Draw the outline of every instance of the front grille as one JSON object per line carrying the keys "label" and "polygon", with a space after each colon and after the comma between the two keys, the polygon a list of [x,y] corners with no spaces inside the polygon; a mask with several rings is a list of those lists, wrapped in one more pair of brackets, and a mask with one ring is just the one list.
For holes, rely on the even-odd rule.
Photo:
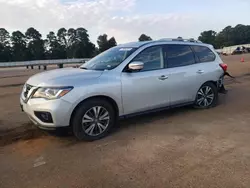
{"label": "front grille", "polygon": [[28,94],[30,90],[31,90],[33,86],[32,86],[28,84],[27,83],[24,87],[23,95],[26,99],[28,96]]}

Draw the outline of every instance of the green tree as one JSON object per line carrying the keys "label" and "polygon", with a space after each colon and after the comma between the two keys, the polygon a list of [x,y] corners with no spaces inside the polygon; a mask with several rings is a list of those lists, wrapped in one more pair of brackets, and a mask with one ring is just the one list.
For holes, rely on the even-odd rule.
{"label": "green tree", "polygon": [[78,58],[85,58],[92,57],[94,55],[95,51],[95,46],[94,44],[90,42],[88,32],[86,29],[82,28],[77,28],[76,30],[76,34],[75,51],[75,57]]}
{"label": "green tree", "polygon": [[1,62],[10,61],[11,59],[11,52],[10,41],[10,37],[9,33],[6,29],[2,28],[0,28],[0,60]]}
{"label": "green tree", "polygon": [[201,42],[211,44],[216,48],[217,48],[216,39],[216,37],[217,33],[215,31],[211,30],[207,31],[202,32],[198,38],[198,40],[203,41]]}
{"label": "green tree", "polygon": [[249,25],[245,25],[239,24],[234,27],[230,26],[225,27],[222,31],[217,34],[216,35],[215,31],[209,30],[211,31],[206,31],[202,32],[198,39],[202,41],[203,42],[213,44],[215,48],[222,48],[226,46],[228,46],[244,44],[250,43],[250,27]]}
{"label": "green tree", "polygon": [[142,34],[139,38],[138,40],[141,41],[151,41],[153,39],[151,37],[146,35],[147,34]]}
{"label": "green tree", "polygon": [[233,35],[232,40],[231,38],[233,44],[243,44],[250,43],[250,26],[246,26],[241,24],[236,25],[233,29],[232,27],[232,37]]}
{"label": "green tree", "polygon": [[10,36],[8,31],[6,29],[2,28],[0,28],[0,43],[6,45],[10,44],[9,43]]}
{"label": "green tree", "polygon": [[117,45],[117,43],[114,37],[111,37],[108,42],[110,47],[118,46]]}
{"label": "green tree", "polygon": [[57,33],[58,42],[65,48],[65,52],[67,47],[68,46],[67,41],[67,30],[64,28],[60,28]]}
{"label": "green tree", "polygon": [[57,38],[59,43],[61,47],[62,52],[63,52],[65,57],[67,58],[68,57],[67,54],[68,43],[67,42],[67,30],[64,28],[60,28],[57,33]]}
{"label": "green tree", "polygon": [[59,39],[60,44],[65,46],[66,48],[67,44],[67,37],[66,39],[67,35],[67,30],[64,28],[60,28],[57,33],[58,41]]}
{"label": "green tree", "polygon": [[95,46],[89,39],[88,31],[84,28],[78,28],[76,29],[72,28],[68,29],[68,31],[64,28],[60,28],[57,34],[58,38],[58,42],[60,43],[62,48],[65,48],[65,50],[67,53],[67,58],[86,58],[91,57],[95,55]]}
{"label": "green tree", "polygon": [[75,55],[76,51],[77,43],[78,42],[76,38],[76,30],[74,28],[70,28],[69,30],[68,28],[67,35],[67,57],[70,58],[75,58],[76,54]]}
{"label": "green tree", "polygon": [[53,31],[51,31],[47,36],[46,43],[45,41],[46,51],[46,58],[49,59],[63,59],[67,58],[66,53],[65,46],[61,44],[57,37]]}
{"label": "green tree", "polygon": [[12,60],[15,61],[21,61],[30,60],[28,59],[27,58],[27,45],[25,36],[22,32],[18,31],[14,31],[16,32],[13,32],[11,37],[12,49]]}
{"label": "green tree", "polygon": [[28,58],[31,60],[41,60],[45,58],[45,52],[44,41],[42,39],[42,35],[35,29],[31,27],[26,31],[25,35],[29,42],[28,43]]}
{"label": "green tree", "polygon": [[99,47],[99,52],[102,52],[108,50],[108,49],[117,45],[116,41],[114,37],[111,37],[109,40],[107,34],[102,34],[104,35],[100,35],[98,38],[97,43]]}
{"label": "green tree", "polygon": [[216,38],[217,43],[218,47],[221,47],[234,45],[233,38],[234,38],[233,33],[233,28],[230,26],[225,27],[221,32],[219,32]]}

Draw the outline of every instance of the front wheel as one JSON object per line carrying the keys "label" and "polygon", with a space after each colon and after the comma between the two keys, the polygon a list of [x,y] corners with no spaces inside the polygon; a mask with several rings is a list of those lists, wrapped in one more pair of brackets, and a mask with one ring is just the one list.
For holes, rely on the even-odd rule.
{"label": "front wheel", "polygon": [[218,101],[218,92],[217,88],[213,83],[209,82],[208,82],[204,84],[200,87],[200,88],[197,93],[196,100],[194,106],[196,108],[203,109],[207,109],[216,106]]}
{"label": "front wheel", "polygon": [[72,126],[73,132],[76,138],[80,140],[92,141],[100,139],[104,137],[108,134],[115,123],[115,114],[114,109],[110,103],[104,100],[100,99],[91,99],[93,100],[86,101],[81,104],[76,111],[73,117],[72,122]]}

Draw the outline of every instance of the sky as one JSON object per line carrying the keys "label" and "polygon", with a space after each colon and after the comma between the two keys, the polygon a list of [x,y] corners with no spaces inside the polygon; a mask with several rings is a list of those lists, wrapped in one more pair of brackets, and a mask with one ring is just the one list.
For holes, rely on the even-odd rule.
{"label": "sky", "polygon": [[144,33],[150,36],[154,39],[167,38],[174,38],[180,36],[184,38],[197,38],[202,31],[211,29],[218,32],[228,25],[245,24],[250,25],[250,0],[0,0],[0,27],[4,28],[11,32],[18,30],[25,32],[28,27],[33,27],[40,31],[44,38],[49,31],[57,32],[60,27],[71,28],[83,27],[88,30],[91,41],[95,43],[98,36],[105,33],[110,37],[114,36],[119,44],[133,41],[137,41],[139,36]]}

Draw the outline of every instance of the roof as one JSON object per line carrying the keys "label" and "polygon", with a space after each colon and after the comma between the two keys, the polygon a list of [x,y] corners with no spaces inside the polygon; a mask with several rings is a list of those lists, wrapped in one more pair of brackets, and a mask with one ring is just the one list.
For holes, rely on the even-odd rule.
{"label": "roof", "polygon": [[186,44],[193,45],[191,44],[205,45],[205,46],[209,45],[193,39],[184,39],[180,38],[174,39],[169,38],[171,39],[165,38],[167,39],[164,39],[148,41],[131,42],[123,44],[118,45],[117,47],[125,47],[134,48],[138,48],[144,45],[152,43],[163,43],[167,44],[165,43],[172,44],[170,43],[179,44]]}
{"label": "roof", "polygon": [[138,48],[146,44],[154,42],[152,41],[141,41],[139,42],[131,42],[123,44],[120,44],[117,46],[121,47],[125,47]]}

